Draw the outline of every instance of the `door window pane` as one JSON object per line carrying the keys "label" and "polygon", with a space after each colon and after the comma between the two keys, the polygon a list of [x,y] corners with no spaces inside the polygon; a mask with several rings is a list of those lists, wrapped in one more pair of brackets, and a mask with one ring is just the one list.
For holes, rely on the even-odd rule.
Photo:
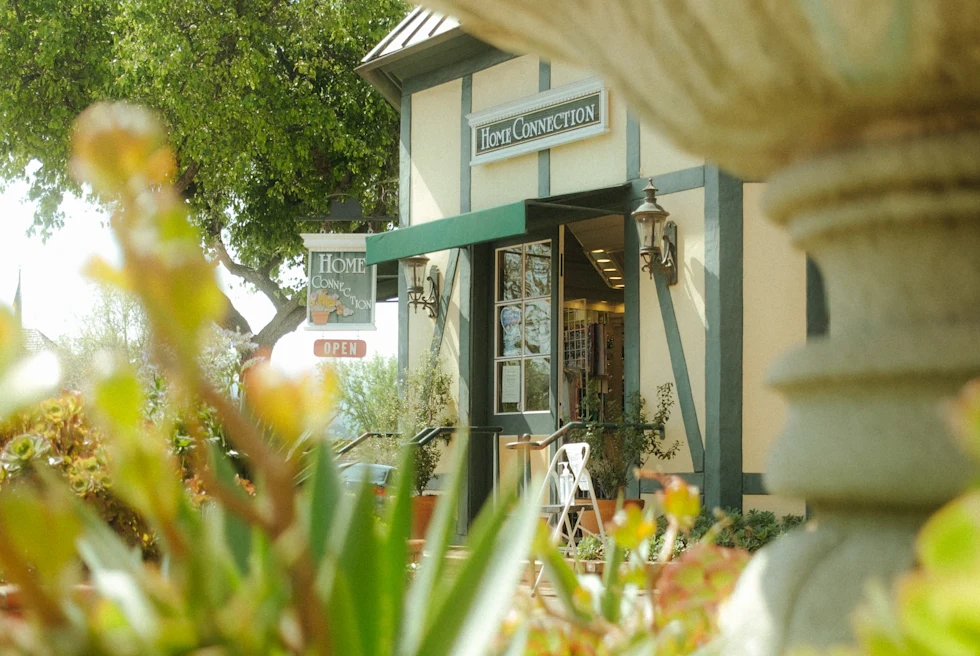
{"label": "door window pane", "polygon": [[513,357],[522,355],[523,337],[522,308],[521,304],[498,306],[498,337],[497,353],[498,357]]}
{"label": "door window pane", "polygon": [[520,400],[522,392],[521,360],[497,362],[496,387],[497,413],[509,413],[520,412]]}
{"label": "door window pane", "polygon": [[544,242],[525,246],[525,298],[544,297],[550,297],[551,293],[551,242]]}
{"label": "door window pane", "polygon": [[524,412],[545,411],[550,410],[550,397],[549,393],[551,378],[550,358],[534,358],[525,360],[525,377],[526,399]]}
{"label": "door window pane", "polygon": [[534,355],[550,354],[551,338],[551,300],[539,300],[525,303],[526,321],[524,341],[526,355]]}
{"label": "door window pane", "polygon": [[522,254],[519,246],[514,249],[505,249],[498,251],[498,280],[497,301],[503,301],[515,300],[522,297]]}

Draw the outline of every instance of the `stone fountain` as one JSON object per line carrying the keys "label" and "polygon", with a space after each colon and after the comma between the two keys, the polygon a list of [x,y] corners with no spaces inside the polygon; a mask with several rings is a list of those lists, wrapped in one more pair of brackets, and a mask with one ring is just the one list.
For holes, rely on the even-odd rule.
{"label": "stone fountain", "polygon": [[778,654],[798,644],[822,646],[851,639],[850,614],[871,578],[886,583],[913,564],[912,539],[925,517],[961,490],[971,473],[944,423],[943,405],[967,380],[980,375],[980,2],[961,0],[432,0],[429,4],[459,17],[467,30],[508,50],[537,52],[598,71],[644,119],[684,147],[745,178],[769,180],[767,211],[817,263],[825,278],[831,322],[830,334],[784,356],[772,367],[771,382],[790,402],[788,426],[771,453],[766,485],[774,493],[807,498],[815,516],[805,529],[759,553],[740,581],[725,618],[725,654]]}

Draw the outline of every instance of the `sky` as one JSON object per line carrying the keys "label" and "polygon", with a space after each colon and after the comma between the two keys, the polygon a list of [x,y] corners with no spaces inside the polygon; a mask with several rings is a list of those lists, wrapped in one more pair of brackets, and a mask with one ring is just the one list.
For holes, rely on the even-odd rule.
{"label": "sky", "polygon": [[[28,237],[26,233],[33,220],[34,206],[26,199],[27,184],[12,183],[0,196],[0,303],[11,306],[16,292],[19,266],[22,272],[21,292],[24,328],[36,328],[53,340],[74,335],[80,319],[88,313],[96,293],[94,285],[82,276],[81,269],[93,256],[98,255],[113,263],[119,263],[119,250],[111,233],[105,224],[107,218],[98,207],[78,198],[68,198],[62,207],[66,217],[65,226],[45,242],[38,236]],[[282,338],[273,351],[273,365],[290,374],[312,369],[325,359],[313,355],[313,342],[321,338],[345,338],[364,339],[368,345],[367,358],[376,353],[387,355],[397,355],[397,303],[378,303],[376,315],[377,331],[349,332],[308,331],[302,328]],[[220,267],[219,279],[234,304],[256,332],[275,315],[272,304],[262,295],[243,288],[239,280]]]}

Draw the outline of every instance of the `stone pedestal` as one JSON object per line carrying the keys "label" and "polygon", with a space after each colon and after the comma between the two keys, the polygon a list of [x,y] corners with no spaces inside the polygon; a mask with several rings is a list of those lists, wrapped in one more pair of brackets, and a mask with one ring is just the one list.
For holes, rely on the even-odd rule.
{"label": "stone pedestal", "polygon": [[820,266],[829,298],[830,333],[775,362],[770,381],[789,400],[789,425],[771,453],[766,486],[774,493],[805,497],[816,513],[806,528],[758,554],[741,580],[726,616],[727,654],[778,654],[795,644],[825,645],[850,638],[850,615],[871,578],[886,584],[912,564],[912,538],[926,516],[960,490],[969,476],[967,459],[956,451],[943,418],[943,405],[969,379],[980,374],[980,47],[980,4],[972,0],[585,0],[430,0],[460,18],[463,27],[500,46],[570,60],[600,73],[646,121],[686,148],[743,177],[769,180],[767,211]]}
{"label": "stone pedestal", "polygon": [[766,485],[775,493],[807,498],[815,517],[804,530],[764,551],[754,560],[739,584],[724,620],[733,653],[780,654],[790,645],[846,642],[851,635],[850,612],[863,595],[870,578],[886,584],[913,564],[912,539],[928,514],[962,490],[971,473],[970,464],[949,437],[942,405],[970,379],[980,375],[980,131],[949,134],[908,134],[815,157],[782,170],[771,178],[767,203],[769,215],[787,227],[795,244],[815,258],[825,278],[831,319],[829,335],[788,354],[775,363],[769,379],[789,400],[789,420],[784,434],[771,451]]}

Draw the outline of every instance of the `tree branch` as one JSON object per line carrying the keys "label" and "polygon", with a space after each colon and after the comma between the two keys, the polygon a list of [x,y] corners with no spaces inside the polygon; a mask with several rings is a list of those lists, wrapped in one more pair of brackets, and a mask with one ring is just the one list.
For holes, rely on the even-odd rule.
{"label": "tree branch", "polygon": [[271,349],[281,337],[295,330],[306,318],[306,307],[300,301],[302,294],[297,294],[281,309],[277,313],[269,323],[258,332],[253,341],[258,345],[259,349],[266,348]]}
{"label": "tree branch", "polygon": [[183,195],[195,177],[199,169],[199,163],[195,160],[191,160],[183,172],[175,182],[174,185],[179,194]]}
{"label": "tree branch", "polygon": [[220,237],[216,235],[211,241],[211,245],[219,262],[233,275],[239,277],[252,284],[270,300],[277,312],[277,317],[281,310],[292,301],[286,298],[284,290],[267,275],[257,269],[240,264],[232,259]]}
{"label": "tree branch", "polygon": [[231,300],[226,294],[226,298],[228,301],[228,311],[222,323],[222,327],[232,330],[237,330],[242,334],[252,334],[253,330],[247,320],[235,307]]}

